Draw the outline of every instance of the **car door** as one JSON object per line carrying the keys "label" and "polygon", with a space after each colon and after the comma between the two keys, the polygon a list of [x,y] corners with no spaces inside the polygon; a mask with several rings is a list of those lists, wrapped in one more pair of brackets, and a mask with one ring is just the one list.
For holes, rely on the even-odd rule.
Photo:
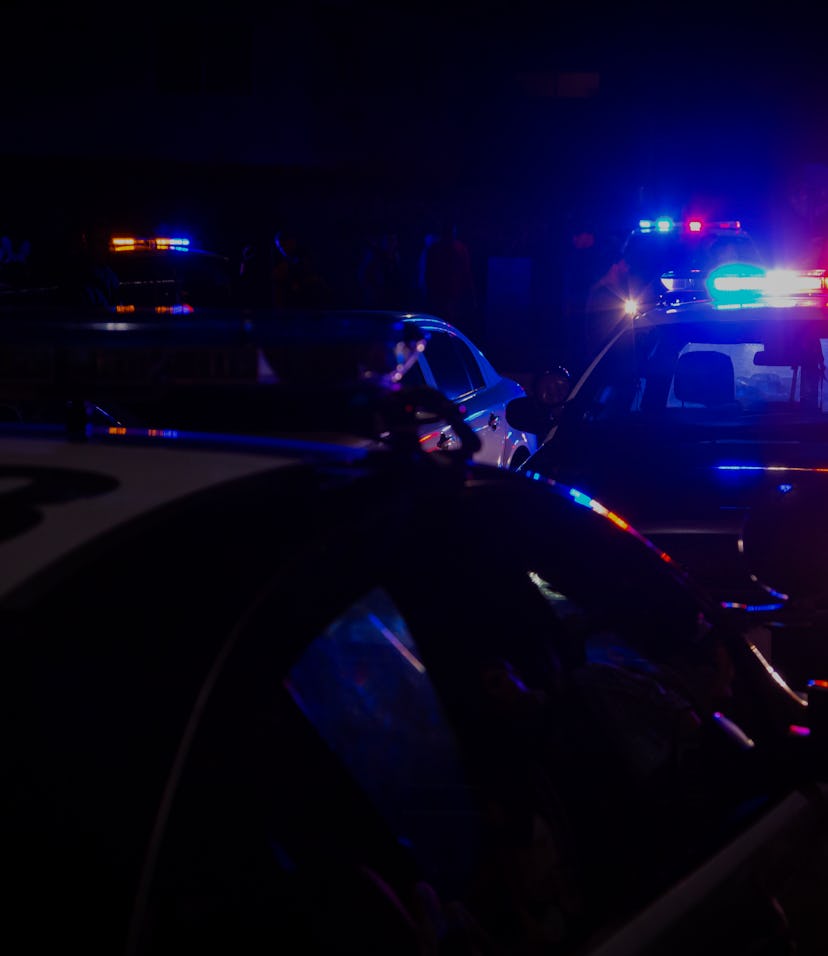
{"label": "car door", "polygon": [[[469,342],[455,331],[429,328],[430,335],[425,354],[420,360],[426,375],[431,378],[434,386],[454,402],[464,407],[466,420],[481,442],[481,448],[475,457],[479,460],[498,466],[508,466],[511,458],[513,438],[505,417],[505,402],[523,392],[517,384],[502,378],[483,362]],[[458,439],[449,425],[428,436],[425,448],[451,449],[457,445]]]}

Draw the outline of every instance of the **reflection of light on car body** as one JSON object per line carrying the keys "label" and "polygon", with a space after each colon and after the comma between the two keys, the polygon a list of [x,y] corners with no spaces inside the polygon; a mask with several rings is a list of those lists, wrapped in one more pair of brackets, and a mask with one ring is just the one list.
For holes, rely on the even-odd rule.
{"label": "reflection of light on car body", "polygon": [[[515,470],[537,447],[536,436],[511,427],[506,420],[506,405],[511,399],[525,395],[523,387],[516,381],[500,373],[471,339],[455,326],[437,317],[426,314],[407,314],[402,317],[405,324],[420,331],[424,340],[419,362],[402,377],[402,383],[410,385],[421,383],[437,389],[456,404],[481,443],[481,448],[475,455],[475,459],[500,467]],[[453,448],[457,442],[450,428],[442,426],[438,428],[426,428],[419,436],[420,445],[426,450],[433,451]]]}
{"label": "reflection of light on car body", "polygon": [[552,479],[547,478],[542,474],[524,469],[524,473],[532,480],[546,482],[560,492],[569,496],[578,504],[589,509],[605,518],[621,530],[629,533],[658,555],[661,560],[677,569],[682,570],[675,560],[667,553],[659,548],[645,536],[638,531],[626,520],[590,496],[572,487],[567,487]]}

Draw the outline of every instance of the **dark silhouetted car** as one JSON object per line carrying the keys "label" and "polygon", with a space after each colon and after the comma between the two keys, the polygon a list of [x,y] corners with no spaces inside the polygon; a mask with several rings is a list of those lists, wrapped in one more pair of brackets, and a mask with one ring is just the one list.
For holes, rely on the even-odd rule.
{"label": "dark silhouetted car", "polygon": [[230,305],[234,294],[234,278],[231,260],[224,255],[197,247],[186,236],[138,236],[121,234],[110,237],[108,264],[117,276],[118,284],[111,304],[118,306],[121,313],[152,306],[163,313],[186,314],[196,308],[221,308]]}
{"label": "dark silhouetted car", "polygon": [[565,410],[544,446],[525,464],[528,471],[572,483],[622,513],[644,533],[683,563],[722,605],[740,610],[764,627],[766,646],[773,645],[773,660],[800,689],[828,654],[825,613],[828,608],[828,565],[825,548],[828,447],[828,396],[825,389],[825,356],[828,349],[825,274],[775,272],[744,264],[712,272],[707,299],[682,301],[683,291],[667,293],[663,304],[630,322],[573,388]]}
{"label": "dark silhouetted car", "polygon": [[[630,953],[768,953],[783,940],[821,946],[826,857],[824,684],[800,695],[770,674],[755,647],[669,557],[618,515],[576,489],[473,461],[479,441],[455,404],[434,389],[401,384],[424,340],[396,315],[324,315],[264,321],[232,310],[214,321],[11,311],[0,320],[2,529],[3,870],[6,948],[23,955],[77,948],[89,956],[201,953]],[[453,449],[422,452],[422,418],[450,425],[460,439]]]}
{"label": "dark silhouetted car", "polygon": [[77,229],[59,241],[39,236],[34,246],[39,253],[27,269],[13,274],[10,281],[0,282],[0,308],[12,305],[55,305],[69,307],[91,304],[113,306],[122,314],[149,309],[168,315],[190,314],[195,308],[226,308],[233,302],[235,278],[231,260],[222,254],[198,247],[187,236],[108,234],[99,226],[88,230]]}

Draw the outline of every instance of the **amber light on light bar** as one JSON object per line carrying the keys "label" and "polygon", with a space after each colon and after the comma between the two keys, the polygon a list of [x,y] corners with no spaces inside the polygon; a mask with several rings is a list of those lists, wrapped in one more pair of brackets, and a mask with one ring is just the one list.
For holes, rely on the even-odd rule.
{"label": "amber light on light bar", "polygon": [[[190,304],[184,303],[179,304],[165,305],[158,305],[154,307],[155,314],[189,314],[193,313],[194,309]],[[136,306],[133,304],[116,304],[115,309],[116,313],[136,313]]]}
{"label": "amber light on light bar", "polygon": [[191,240],[183,237],[142,237],[120,236],[110,238],[110,249],[115,252],[121,252],[139,250],[151,250],[155,249],[162,250],[187,251]]}

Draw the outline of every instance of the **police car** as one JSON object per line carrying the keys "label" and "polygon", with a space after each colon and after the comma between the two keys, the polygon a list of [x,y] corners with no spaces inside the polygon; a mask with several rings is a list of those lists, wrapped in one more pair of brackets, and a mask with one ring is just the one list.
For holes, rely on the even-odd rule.
{"label": "police car", "polygon": [[712,268],[726,262],[749,262],[760,264],[764,261],[764,255],[739,219],[722,220],[698,216],[679,218],[665,215],[651,218],[642,218],[623,242],[621,253],[629,268],[630,296],[642,311],[657,303],[663,291],[662,276],[672,275],[681,279],[687,289],[698,288],[704,290],[704,281]]}
{"label": "police car", "polygon": [[761,623],[765,649],[773,648],[772,660],[800,689],[826,658],[828,595],[828,510],[828,397],[825,368],[828,354],[828,276],[823,272],[787,272],[746,263],[718,267],[707,276],[706,297],[666,289],[664,303],[630,320],[577,382],[545,445],[524,465],[526,472],[566,481],[613,507],[696,575],[723,606],[739,610]]}
{"label": "police car", "polygon": [[[572,488],[472,462],[478,440],[455,404],[433,389],[402,384],[425,340],[395,315],[305,315],[275,323],[233,310],[211,319],[15,309],[0,318],[1,392],[19,413],[0,423],[3,756],[2,825],[6,948],[27,956],[77,946],[90,956],[163,956],[184,952],[418,953],[456,950],[512,954],[542,948],[580,956],[698,952],[731,937],[756,952],[780,940],[821,943],[828,828],[825,807],[826,713],[770,676],[749,642],[668,557],[614,512]],[[449,423],[460,438],[455,448],[425,453],[419,440],[422,414]],[[274,371],[274,381],[258,378],[260,350]],[[123,422],[103,413],[116,404],[126,409]]]}
{"label": "police car", "polygon": [[198,308],[220,308],[230,305],[234,291],[234,277],[229,257],[196,246],[189,237],[176,235],[139,235],[121,233],[110,236],[108,262],[118,279],[112,304],[121,312],[129,312],[139,308],[151,307],[162,313],[183,314]]}

